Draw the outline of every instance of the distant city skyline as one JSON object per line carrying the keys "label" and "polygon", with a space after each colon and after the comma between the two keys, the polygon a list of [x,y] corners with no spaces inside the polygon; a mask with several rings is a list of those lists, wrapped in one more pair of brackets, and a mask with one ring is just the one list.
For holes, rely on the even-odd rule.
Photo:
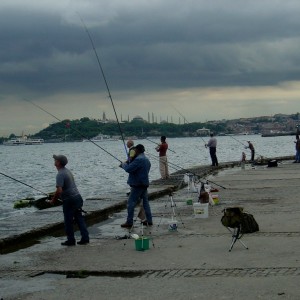
{"label": "distant city skyline", "polygon": [[[0,0],[0,39],[1,43],[0,60],[0,136],[21,132],[35,133],[46,127],[55,120],[22,99],[26,98],[62,119],[77,119],[82,117],[97,118],[102,111],[113,118],[114,113],[107,88],[108,84],[118,116],[134,116],[139,115],[148,120],[148,112],[156,114],[157,122],[173,117],[173,122],[179,120],[175,108],[185,116],[188,122],[204,122],[211,120],[232,119],[280,113],[292,114],[300,110],[300,39],[299,35],[300,21],[300,1],[258,0],[246,1],[226,0],[197,0],[171,0],[133,0],[129,1],[113,0],[108,1],[100,0],[54,0],[48,1],[26,0],[26,6],[22,0]],[[97,56],[100,60],[107,82],[103,77],[98,65]],[[78,14],[84,21],[94,45],[93,46]]]}

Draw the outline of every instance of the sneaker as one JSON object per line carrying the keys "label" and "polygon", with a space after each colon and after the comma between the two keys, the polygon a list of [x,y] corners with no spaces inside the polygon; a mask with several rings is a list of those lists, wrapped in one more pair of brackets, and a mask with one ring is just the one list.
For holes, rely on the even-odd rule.
{"label": "sneaker", "polygon": [[75,246],[75,241],[71,241],[67,240],[67,241],[61,243],[62,246]]}
{"label": "sneaker", "polygon": [[81,240],[76,243],[79,245],[85,245],[89,243],[89,240]]}
{"label": "sneaker", "polygon": [[130,224],[126,222],[127,223],[121,224],[122,229],[123,228],[132,228],[133,226],[133,224]]}
{"label": "sneaker", "polygon": [[145,226],[151,226],[154,224],[151,222],[143,221],[144,222],[140,222]]}

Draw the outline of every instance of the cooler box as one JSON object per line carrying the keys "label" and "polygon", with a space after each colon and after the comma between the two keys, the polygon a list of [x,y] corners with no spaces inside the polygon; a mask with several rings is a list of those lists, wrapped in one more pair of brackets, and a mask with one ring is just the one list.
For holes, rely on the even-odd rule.
{"label": "cooler box", "polygon": [[193,205],[195,218],[208,218],[208,203],[194,203]]}

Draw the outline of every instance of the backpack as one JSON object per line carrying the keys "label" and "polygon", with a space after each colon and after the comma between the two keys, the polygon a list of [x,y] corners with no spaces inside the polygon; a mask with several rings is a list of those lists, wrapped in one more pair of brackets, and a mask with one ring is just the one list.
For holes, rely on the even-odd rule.
{"label": "backpack", "polygon": [[248,233],[252,233],[258,231],[259,231],[259,226],[254,218],[252,214],[246,213],[242,213],[241,224],[241,233],[243,234]]}
{"label": "backpack", "polygon": [[231,208],[227,208],[223,210],[224,214],[221,219],[221,223],[226,227],[235,228],[240,226],[241,224],[241,233],[243,234],[248,233],[252,233],[258,231],[259,231],[259,227],[257,223],[252,214],[246,213],[243,212],[243,208],[241,207],[233,207]]}
{"label": "backpack", "polygon": [[241,219],[243,211],[243,208],[241,207],[233,207],[229,208],[225,208],[223,211],[224,214],[221,219],[221,223],[226,227],[234,228],[239,226],[241,223]]}

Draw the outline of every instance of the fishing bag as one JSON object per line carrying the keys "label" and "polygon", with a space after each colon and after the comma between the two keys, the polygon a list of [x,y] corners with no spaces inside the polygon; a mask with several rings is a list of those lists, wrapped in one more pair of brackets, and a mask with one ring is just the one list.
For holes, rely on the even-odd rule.
{"label": "fishing bag", "polygon": [[221,223],[226,227],[235,228],[241,226],[241,233],[243,234],[248,233],[252,233],[258,231],[259,231],[259,227],[257,223],[252,214],[246,213],[243,212],[243,208],[241,207],[233,207],[231,208],[227,208],[223,210],[224,215],[223,215],[221,219]]}
{"label": "fishing bag", "polygon": [[248,233],[252,233],[258,231],[259,231],[259,227],[257,223],[252,214],[246,213],[242,213],[241,224],[241,233],[243,234]]}
{"label": "fishing bag", "polygon": [[277,160],[269,160],[268,163],[268,167],[277,167],[278,165],[278,164]]}
{"label": "fishing bag", "polygon": [[205,191],[200,191],[199,198],[198,198],[200,203],[209,203],[209,193]]}
{"label": "fishing bag", "polygon": [[226,227],[234,228],[239,226],[241,224],[241,220],[243,211],[243,208],[241,207],[233,207],[229,208],[225,208],[223,211],[224,214],[221,219],[221,223]]}

